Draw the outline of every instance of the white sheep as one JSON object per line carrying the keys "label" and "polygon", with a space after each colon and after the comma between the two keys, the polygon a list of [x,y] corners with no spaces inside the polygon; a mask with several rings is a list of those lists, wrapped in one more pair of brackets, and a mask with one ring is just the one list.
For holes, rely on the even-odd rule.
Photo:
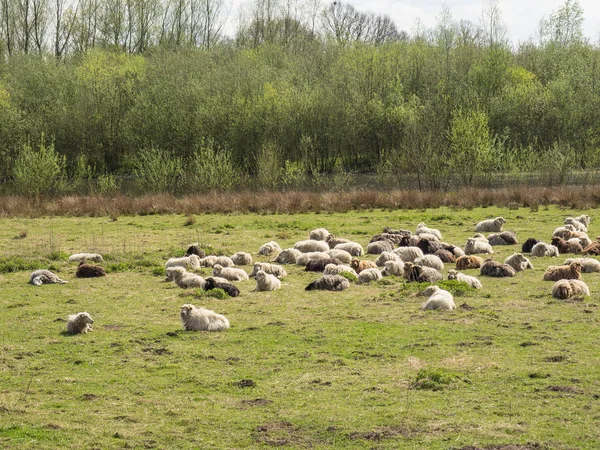
{"label": "white sheep", "polygon": [[348,265],[327,264],[324,269],[323,275],[340,275],[343,273],[350,273],[358,278],[358,275],[354,269]]}
{"label": "white sheep", "polygon": [[329,244],[324,241],[320,240],[321,241],[313,240],[304,240],[295,243],[294,248],[298,250],[303,253],[321,252],[325,252],[329,250]]}
{"label": "white sheep", "polygon": [[200,267],[208,267],[212,268],[216,263],[217,265],[217,256],[213,255],[208,255],[200,259]]}
{"label": "white sheep", "polygon": [[186,331],[222,331],[228,329],[230,325],[228,319],[223,315],[215,313],[214,311],[203,308],[196,308],[194,305],[186,304],[181,307],[180,316],[184,327]]}
{"label": "white sheep", "polygon": [[249,276],[250,277],[254,277],[259,270],[261,270],[268,274],[272,274],[278,278],[282,278],[287,276],[287,273],[283,267],[278,265],[269,263],[258,262],[254,264],[253,270]]}
{"label": "white sheep", "polygon": [[560,237],[564,239],[569,239],[573,233],[577,231],[575,227],[574,226],[570,224],[566,224],[566,225],[556,228],[552,234],[553,237]]}
{"label": "white sheep", "polygon": [[428,300],[421,305],[421,310],[434,310],[438,309],[447,310],[452,310],[456,308],[453,298],[452,294],[449,292],[440,288],[439,286],[433,285],[430,286],[421,293],[422,296],[429,296]]}
{"label": "white sheep", "polygon": [[65,284],[69,282],[62,279],[52,272],[48,270],[44,269],[40,269],[35,271],[31,273],[29,283],[36,286],[39,286],[43,284]]}
{"label": "white sheep", "polygon": [[181,257],[171,258],[165,263],[165,268],[174,267],[183,267],[189,270],[193,270],[200,269],[201,265],[199,256],[193,254],[186,257]]}
{"label": "white sheep", "polygon": [[394,245],[391,241],[387,240],[378,241],[372,242],[367,245],[367,254],[379,255],[384,252],[390,252],[394,249]]}
{"label": "white sheep", "polygon": [[386,261],[382,270],[382,276],[403,276],[404,272],[404,262],[401,260],[397,261]]}
{"label": "white sheep", "polygon": [[262,245],[259,249],[258,254],[265,256],[267,256],[275,252],[280,253],[282,250],[278,243],[274,241],[270,241]]}
{"label": "white sheep", "polygon": [[444,264],[438,256],[430,254],[428,254],[414,260],[413,262],[417,265],[429,267],[433,268],[439,271],[442,271],[444,267]]}
{"label": "white sheep", "polygon": [[533,246],[531,250],[531,256],[536,257],[559,257],[559,252],[557,247],[553,245],[547,244],[543,242],[539,242]]}
{"label": "white sheep", "polygon": [[479,222],[475,227],[475,231],[480,232],[498,232],[502,231],[502,228],[506,221],[503,217],[497,217],[494,219],[490,219]]}
{"label": "white sheep", "polygon": [[310,252],[308,253],[302,253],[298,258],[295,263],[300,266],[305,266],[307,265],[309,261],[313,261],[323,259],[330,259],[329,253],[325,252]]}
{"label": "white sheep", "polygon": [[575,262],[582,264],[582,272],[587,273],[600,272],[600,261],[592,258],[569,258],[564,261],[564,265],[569,265]]}
{"label": "white sheep", "polygon": [[466,255],[477,254],[493,254],[494,252],[491,245],[488,243],[483,241],[476,238],[468,238],[465,247],[464,251]]}
{"label": "white sheep", "polygon": [[374,281],[378,281],[382,279],[382,275],[379,269],[375,268],[368,268],[361,271],[358,275],[358,283],[368,283]]}
{"label": "white sheep", "polygon": [[403,262],[401,257],[396,254],[397,253],[389,252],[384,252],[380,254],[378,258],[376,258],[375,262],[378,267],[383,267],[387,261],[396,261]]}
{"label": "white sheep", "polygon": [[82,261],[90,261],[99,263],[103,263],[104,261],[102,255],[94,253],[78,253],[70,256],[69,255],[68,261],[69,263],[76,262],[78,263]]}
{"label": "white sheep", "polygon": [[260,269],[255,275],[256,283],[256,287],[253,291],[272,291],[281,288],[281,282],[278,278],[271,274],[267,273]]}
{"label": "white sheep", "polygon": [[464,274],[453,269],[448,270],[448,280],[455,280],[466,283],[470,286],[476,289],[482,289],[482,283],[476,277]]}
{"label": "white sheep", "polygon": [[414,246],[410,246],[408,247],[399,247],[393,250],[393,254],[394,253],[399,256],[405,262],[412,262],[416,259],[421,257],[424,255],[422,250],[418,247]]}
{"label": "white sheep", "polygon": [[277,256],[274,261],[280,264],[295,264],[297,260],[302,254],[299,250],[291,248],[287,248],[289,249],[282,250]]}
{"label": "white sheep", "polygon": [[312,240],[325,241],[328,235],[330,234],[326,229],[322,228],[317,228],[319,229],[312,230],[309,235],[309,239]]}
{"label": "white sheep", "polygon": [[340,261],[345,264],[350,264],[350,263],[352,259],[352,255],[348,252],[344,250],[338,249],[331,249],[327,251],[327,252],[331,259],[337,259]]}
{"label": "white sheep", "polygon": [[212,272],[213,276],[218,276],[226,279],[230,281],[244,281],[249,279],[248,275],[243,269],[234,267],[224,267],[219,264],[215,264]]}
{"label": "white sheep", "polygon": [[235,265],[233,261],[230,257],[226,256],[217,256],[215,264],[221,265],[223,267],[231,267]]}
{"label": "white sheep", "polygon": [[347,251],[352,256],[362,256],[364,255],[364,251],[363,247],[359,243],[353,242],[346,242],[348,243],[343,243],[336,245],[334,249],[337,249]]}
{"label": "white sheep", "polygon": [[583,214],[579,216],[574,218],[576,220],[584,224],[588,228],[591,222],[591,217],[587,215]]}
{"label": "white sheep", "polygon": [[252,257],[249,253],[243,252],[238,252],[231,256],[231,259],[234,265],[242,266],[243,265],[248,265],[252,264]]}
{"label": "white sheep", "polygon": [[563,279],[556,281],[552,288],[552,296],[558,299],[568,299],[574,296],[589,296],[590,292],[588,287],[584,281],[580,280],[572,280]]}
{"label": "white sheep", "polygon": [[338,275],[325,275],[320,278],[310,283],[306,286],[305,290],[320,290],[341,291],[347,289],[350,285],[349,281],[345,277]]}
{"label": "white sheep", "polygon": [[572,225],[575,229],[576,231],[580,231],[587,232],[587,226],[583,223],[579,221],[572,217],[567,217],[564,221],[565,226],[566,225]]}
{"label": "white sheep", "polygon": [[166,275],[168,280],[174,281],[179,287],[184,289],[191,288],[204,288],[205,282],[204,278],[194,273],[187,272],[185,268],[177,266],[178,267],[171,267],[166,270]]}
{"label": "white sheep", "polygon": [[86,333],[93,330],[91,325],[94,321],[88,312],[80,312],[80,313],[69,315],[67,320],[66,329],[68,333],[73,334],[79,334]]}
{"label": "white sheep", "polygon": [[528,269],[533,269],[533,266],[530,260],[521,253],[514,253],[505,259],[504,263],[510,266],[518,272]]}
{"label": "white sheep", "polygon": [[441,241],[442,239],[442,235],[440,231],[439,230],[427,227],[424,222],[420,222],[417,226],[415,234],[421,237],[422,234],[427,234],[434,235],[437,240]]}

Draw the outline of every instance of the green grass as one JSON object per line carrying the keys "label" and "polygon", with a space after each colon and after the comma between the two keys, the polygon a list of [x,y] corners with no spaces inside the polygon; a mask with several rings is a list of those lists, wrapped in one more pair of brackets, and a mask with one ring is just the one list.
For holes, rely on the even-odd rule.
{"label": "green grass", "polygon": [[[490,208],[463,210],[446,208],[418,211],[365,211],[337,214],[261,215],[196,215],[194,224],[186,224],[186,215],[79,218],[1,219],[0,314],[0,448],[20,449],[205,448],[399,448],[458,449],[465,447],[575,449],[600,447],[600,347],[598,343],[600,274],[583,274],[593,295],[581,301],[556,301],[549,296],[552,283],[541,281],[544,268],[565,259],[534,259],[534,269],[508,279],[481,278],[484,288],[476,291],[461,283],[444,281],[441,285],[453,292],[458,308],[453,312],[419,311],[421,286],[392,276],[368,285],[353,284],[345,292],[304,291],[304,287],[319,275],[291,266],[279,292],[252,292],[254,281],[238,283],[240,297],[202,295],[164,282],[164,260],[182,253],[192,241],[212,246],[215,255],[249,251],[257,262],[269,260],[256,254],[262,243],[275,239],[284,248],[308,236],[309,230],[319,227],[364,244],[384,227],[415,229],[420,220],[442,231],[445,241],[463,246],[477,221],[501,214],[522,241],[531,236],[547,241],[566,216],[586,213],[594,217],[589,236],[599,235],[600,219],[593,210],[575,211],[550,207],[510,209]],[[179,319],[179,307],[187,302],[226,314],[232,327],[224,333],[184,332]],[[66,255],[86,251],[104,253],[109,276],[99,279],[75,279],[76,265],[66,263]],[[66,316],[87,310],[95,320],[94,331],[81,337],[64,334]],[[27,284],[32,268],[51,267],[70,283],[35,287]],[[496,248],[498,261],[520,249],[520,245]],[[27,237],[14,239],[21,230],[27,230]]]}

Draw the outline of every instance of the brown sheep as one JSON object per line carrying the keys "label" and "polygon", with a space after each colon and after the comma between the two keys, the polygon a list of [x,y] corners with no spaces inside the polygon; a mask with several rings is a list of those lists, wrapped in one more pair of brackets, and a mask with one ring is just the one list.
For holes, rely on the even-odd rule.
{"label": "brown sheep", "polygon": [[455,255],[450,251],[442,248],[438,250],[433,254],[439,257],[442,262],[447,263],[455,263],[456,261]]}
{"label": "brown sheep", "polygon": [[[386,232],[383,233],[374,235],[371,239],[370,242],[371,243],[379,241],[387,240],[392,242],[397,245],[405,236],[406,235],[398,234],[384,233]],[[407,240],[409,236],[406,236]]]}
{"label": "brown sheep", "polygon": [[503,264],[488,258],[480,268],[480,275],[484,276],[495,277],[511,277],[515,276],[516,272],[514,268],[507,264]]}
{"label": "brown sheep", "polygon": [[355,258],[351,260],[350,266],[355,270],[357,274],[364,270],[368,268],[377,268],[377,266],[375,262],[368,260],[359,260]]}
{"label": "brown sheep", "polygon": [[463,270],[480,268],[484,262],[482,258],[474,255],[468,255],[466,256],[462,256],[456,259],[456,270]]}
{"label": "brown sheep", "polygon": [[102,267],[93,265],[87,264],[83,261],[81,261],[77,270],[75,276],[79,278],[88,278],[101,277],[106,276],[106,272]]}
{"label": "brown sheep", "polygon": [[600,255],[600,236],[596,238],[597,240],[598,241],[594,242],[588,246],[586,246],[583,250],[583,254],[586,255]]}
{"label": "brown sheep", "polygon": [[581,245],[578,242],[566,241],[563,239],[556,236],[552,238],[551,244],[558,248],[560,254],[571,253],[578,254],[582,253],[583,249]]}
{"label": "brown sheep", "polygon": [[550,266],[545,272],[543,278],[546,281],[557,281],[563,279],[573,279],[580,280],[581,278],[582,264],[575,262],[569,265],[559,266]]}

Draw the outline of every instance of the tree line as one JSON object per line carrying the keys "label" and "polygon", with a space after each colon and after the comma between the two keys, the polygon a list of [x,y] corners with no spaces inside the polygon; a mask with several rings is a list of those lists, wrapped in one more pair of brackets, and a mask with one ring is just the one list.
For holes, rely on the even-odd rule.
{"label": "tree line", "polygon": [[233,38],[225,35],[225,4],[219,0],[77,0],[0,0],[0,173],[4,190],[38,196],[53,192],[116,192],[121,181],[132,175],[139,191],[179,192],[245,188],[340,188],[352,182],[350,173],[370,173],[384,186],[401,186],[408,177],[421,189],[484,184],[502,174],[545,173],[549,183],[562,183],[571,171],[600,169],[600,95],[598,91],[600,48],[585,39],[582,32],[583,12],[577,1],[569,0],[541,22],[534,38],[515,47],[508,41],[496,0],[486,2],[480,24],[454,20],[451,11],[444,6],[433,29],[418,27],[411,34],[398,30],[389,17],[359,11],[348,3],[338,2],[323,5],[316,0],[256,0],[241,12]]}

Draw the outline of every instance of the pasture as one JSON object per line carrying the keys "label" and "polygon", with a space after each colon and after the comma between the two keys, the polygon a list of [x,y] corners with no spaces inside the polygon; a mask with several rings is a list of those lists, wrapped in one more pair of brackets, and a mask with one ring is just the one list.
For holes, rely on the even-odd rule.
{"label": "pasture", "polygon": [[[386,226],[413,230],[420,221],[443,232],[444,241],[463,247],[478,221],[500,215],[508,221],[503,229],[517,232],[519,245],[493,247],[499,262],[519,249],[528,236],[549,242],[553,231],[566,217],[585,213],[593,217],[588,233],[593,240],[600,232],[600,218],[594,210],[573,210],[548,207],[514,209],[500,208],[401,210],[370,210],[325,214],[154,215],[87,218],[78,217],[0,218],[0,447],[12,449],[213,448],[254,448],[565,449],[600,448],[600,339],[599,318],[600,273],[583,274],[592,297],[565,301],[554,300],[550,294],[552,283],[541,281],[545,268],[573,255],[532,259],[534,268],[507,279],[481,278],[477,269],[464,272],[479,277],[484,287],[479,292],[456,283],[449,284],[458,308],[453,311],[420,311],[422,286],[392,276],[369,285],[352,284],[346,292],[304,291],[305,286],[320,275],[289,264],[279,292],[253,292],[255,280],[240,282],[241,297],[220,299],[164,281],[164,263],[170,256],[180,256],[193,241],[214,254],[251,253],[255,262],[271,259],[257,255],[260,245],[273,239],[286,249],[319,227],[364,245]],[[232,328],[222,333],[184,332],[178,315],[181,304],[204,306],[228,317]],[[85,251],[103,253],[108,277],[96,279],[75,279],[76,264],[67,264],[68,254]],[[67,315],[87,310],[95,320],[93,333],[73,336],[64,333]],[[36,287],[26,283],[33,268],[50,268],[70,283]]]}

